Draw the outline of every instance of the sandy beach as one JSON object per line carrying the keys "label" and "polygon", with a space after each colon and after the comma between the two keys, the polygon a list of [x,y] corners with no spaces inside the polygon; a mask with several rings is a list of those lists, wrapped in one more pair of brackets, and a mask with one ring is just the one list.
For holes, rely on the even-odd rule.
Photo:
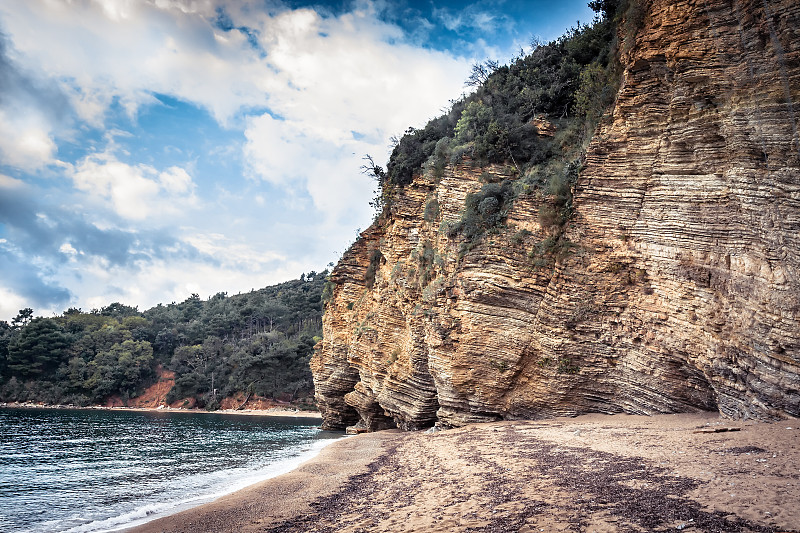
{"label": "sandy beach", "polygon": [[712,413],[652,416],[595,415],[539,421],[520,421],[473,425],[434,433],[404,433],[394,430],[355,436],[330,444],[317,457],[290,473],[227,496],[209,504],[154,521],[133,530],[139,533],[177,531],[353,532],[658,531],[741,531],[764,532],[799,531],[800,519],[800,421],[764,422],[727,421]]}

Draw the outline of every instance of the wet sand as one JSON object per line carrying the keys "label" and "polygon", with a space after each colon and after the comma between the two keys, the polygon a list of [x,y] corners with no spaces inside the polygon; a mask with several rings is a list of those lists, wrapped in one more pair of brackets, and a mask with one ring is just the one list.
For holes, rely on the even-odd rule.
{"label": "wet sand", "polygon": [[652,416],[596,415],[540,421],[520,421],[473,425],[434,433],[404,433],[394,430],[356,436],[330,444],[315,458],[290,473],[227,496],[209,504],[145,524],[133,532],[186,531],[351,532],[660,531],[736,531],[775,532],[800,530],[800,420],[769,423],[726,421],[711,413]]}

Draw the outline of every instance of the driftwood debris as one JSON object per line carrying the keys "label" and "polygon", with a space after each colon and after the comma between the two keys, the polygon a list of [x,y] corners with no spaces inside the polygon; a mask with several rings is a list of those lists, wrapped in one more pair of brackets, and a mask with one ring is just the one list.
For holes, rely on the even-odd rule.
{"label": "driftwood debris", "polygon": [[241,410],[249,400],[252,395],[252,393],[248,393],[248,394],[244,400],[236,409],[237,410]]}
{"label": "driftwood debris", "polygon": [[735,427],[719,427],[717,428],[703,428],[695,431],[692,433],[715,433],[730,432],[739,431],[743,428]]}

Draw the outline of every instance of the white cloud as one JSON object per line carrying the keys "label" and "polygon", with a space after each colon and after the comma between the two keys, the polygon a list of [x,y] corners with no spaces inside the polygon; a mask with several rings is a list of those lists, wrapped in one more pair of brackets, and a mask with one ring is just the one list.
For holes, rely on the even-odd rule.
{"label": "white cloud", "polygon": [[[356,11],[327,19],[309,9],[285,10],[273,15],[246,2],[140,2],[116,1],[63,4],[33,0],[0,6],[7,30],[21,59],[62,82],[74,106],[85,120],[96,120],[114,97],[133,114],[143,104],[153,102],[152,93],[163,92],[208,108],[223,124],[245,109],[266,106],[287,120],[301,120],[320,137],[335,143],[354,130],[374,137],[403,132],[409,121],[430,119],[449,98],[456,97],[469,70],[469,60],[404,44],[400,28],[380,21],[370,3],[362,3]],[[266,56],[252,47],[246,34],[239,30],[223,31],[213,26],[217,7],[226,7],[237,25],[252,27]]]}
{"label": "white cloud", "polygon": [[364,225],[369,221],[368,201],[372,193],[372,183],[358,172],[363,154],[370,153],[382,164],[388,156],[387,139],[403,132],[409,125],[420,126],[441,112],[442,104],[458,95],[470,67],[469,60],[392,41],[402,36],[397,27],[380,22],[369,9],[363,9],[334,18],[324,18],[309,10],[289,11],[275,17],[263,17],[256,21],[269,64],[273,68],[263,83],[270,89],[270,109],[277,118],[267,114],[251,118],[246,122],[244,155],[252,174],[274,184],[294,187],[305,186],[326,226],[352,239],[352,227],[330,227],[344,212],[359,212]]}
{"label": "white cloud", "polygon": [[64,93],[68,96],[78,118],[93,128],[102,128],[109,107],[113,101],[113,94],[107,92],[103,89],[90,87],[77,87],[70,83],[62,83],[61,88]]}
{"label": "white cloud", "polygon": [[22,189],[26,187],[26,185],[24,181],[2,174],[0,174],[0,188],[13,189]]}
{"label": "white cloud", "polygon": [[486,12],[479,12],[475,14],[472,23],[473,26],[485,32],[493,31],[497,28],[498,22],[495,16]]}
{"label": "white cloud", "polygon": [[185,194],[191,192],[194,187],[191,176],[183,169],[179,167],[173,166],[160,173],[158,177],[162,187],[166,191],[171,194]]}
{"label": "white cloud", "polygon": [[449,7],[433,8],[433,14],[434,18],[438,19],[448,30],[457,32],[467,29],[474,29],[484,33],[496,31],[502,26],[504,31],[509,33],[513,31],[514,21],[504,16],[498,16],[490,12],[485,10],[478,4],[474,4],[459,9],[454,12]]}
{"label": "white cloud", "polygon": [[[131,305],[137,305],[141,311],[158,304],[183,301],[193,293],[198,293],[204,298],[220,292],[237,293],[296,278],[307,266],[300,262],[282,257],[278,254],[252,249],[241,243],[231,242],[223,235],[190,235],[187,240],[210,252],[217,253],[222,262],[216,263],[186,259],[151,259],[134,268],[111,265],[103,258],[95,256],[76,256],[80,268],[64,269],[57,274],[56,281],[71,288],[73,293],[79,295],[68,304],[85,310],[98,309],[116,301]],[[42,309],[35,312],[60,313],[63,309]],[[11,314],[5,312],[5,316],[13,316],[19,307],[15,307]]]}
{"label": "white cloud", "polygon": [[309,11],[294,11],[261,21],[262,46],[267,50],[267,60],[277,73],[282,85],[270,87],[270,109],[289,122],[301,122],[303,132],[313,131],[315,137],[334,143],[339,143],[349,138],[353,130],[384,144],[389,135],[402,132],[410,121],[423,121],[434,116],[448,99],[457,96],[470,67],[469,60],[456,58],[447,54],[395,42],[400,36],[398,28],[375,19],[366,11],[345,14],[337,18],[324,19]]}
{"label": "white cloud", "polygon": [[190,176],[184,169],[172,166],[161,172],[149,165],[143,164],[131,165],[118,160],[111,148],[104,152],[86,156],[76,165],[71,173],[71,177],[76,188],[95,200],[99,201],[112,209],[116,214],[125,219],[139,221],[155,217],[159,219],[164,216],[179,214],[199,203],[194,193],[195,187]]}
{"label": "white cloud", "polygon": [[17,316],[19,310],[29,306],[25,298],[16,293],[13,289],[0,285],[0,320],[11,320],[12,317]]}
{"label": "white cloud", "polygon": [[36,112],[26,108],[25,113],[10,113],[6,110],[0,109],[0,160],[11,166],[27,171],[35,171],[53,162],[57,148],[47,122],[38,116]]}
{"label": "white cloud", "polygon": [[184,237],[185,242],[189,243],[201,252],[209,256],[218,258],[223,264],[243,270],[259,270],[263,264],[274,262],[284,262],[288,258],[283,254],[273,251],[256,250],[249,244],[229,238],[222,234],[216,233],[209,233],[205,234],[191,234]]}
{"label": "white cloud", "polygon": [[69,242],[65,242],[59,247],[59,251],[66,256],[71,260],[74,260],[79,253]]}
{"label": "white cloud", "polygon": [[[437,115],[448,100],[457,97],[469,72],[471,60],[407,44],[401,28],[380,21],[371,2],[359,2],[354,10],[336,17],[324,16],[309,9],[292,10],[273,3],[268,11],[263,2],[210,0],[85,0],[70,2],[27,0],[23,2],[0,2],[0,23],[9,44],[8,57],[42,79],[51,80],[75,116],[68,120],[5,107],[0,122],[0,160],[31,171],[51,164],[53,173],[62,172],[75,188],[60,196],[79,208],[97,229],[111,230],[120,226],[108,210],[125,220],[125,230],[134,234],[142,228],[195,227],[183,240],[205,254],[201,259],[161,259],[141,250],[120,251],[143,257],[141,264],[109,260],[85,250],[79,241],[57,240],[52,282],[78,296],[72,303],[90,310],[116,300],[144,306],[186,298],[188,285],[204,296],[220,291],[248,290],[295,277],[303,270],[321,267],[353,240],[355,225],[364,227],[370,222],[373,183],[359,172],[362,156],[370,152],[381,165],[388,154],[388,138]],[[219,176],[214,183],[189,163],[138,158],[135,142],[126,144],[133,153],[125,154],[112,140],[123,132],[109,131],[105,146],[91,152],[96,139],[82,135],[91,128],[111,127],[115,106],[121,106],[135,120],[144,105],[161,105],[154,95],[161,94],[207,109],[223,128],[238,129],[245,139],[220,148],[218,159],[242,157],[252,180],[243,186],[239,176]],[[91,153],[64,162],[55,160],[57,144],[69,136],[74,146]],[[217,8],[222,6],[235,27],[248,26],[251,32],[216,28]],[[218,213],[200,215],[198,207],[215,202],[229,218],[215,219]],[[264,228],[251,213],[258,212],[285,226]],[[13,178],[0,178],[0,186],[14,185]],[[248,196],[240,189],[250,187],[258,193]],[[19,132],[31,132],[25,142]]]}
{"label": "white cloud", "polygon": [[448,30],[455,31],[459,29],[463,24],[462,17],[460,14],[454,15],[449,12],[445,7],[440,9],[434,9],[433,13]]}
{"label": "white cloud", "polygon": [[[64,4],[35,0],[0,5],[0,12],[19,59],[60,82],[80,118],[96,126],[110,105],[117,102],[134,117],[140,106],[154,102],[153,93],[163,93],[204,106],[225,126],[239,113],[250,109],[267,107],[282,119],[278,125],[267,119],[246,122],[256,130],[247,132],[252,169],[274,183],[283,178],[293,183],[298,176],[273,172],[278,162],[294,157],[313,158],[320,142],[346,150],[354,131],[370,141],[370,149],[384,151],[388,138],[435,116],[447,100],[458,95],[469,69],[469,60],[404,44],[402,30],[379,20],[370,2],[361,2],[353,12],[326,19],[310,9],[280,10],[274,15],[250,2],[176,1],[160,0],[153,2],[101,1]],[[261,50],[253,48],[246,32],[235,29],[226,32],[213,26],[220,6],[231,15],[235,27],[248,26],[257,37]],[[38,158],[52,153],[55,148],[44,129],[29,139],[29,148]],[[265,155],[253,156],[260,149]]]}
{"label": "white cloud", "polygon": [[247,141],[244,147],[244,155],[250,169],[255,175],[273,184],[289,184],[303,177],[305,173],[303,166],[308,164],[309,159],[306,155],[311,143],[317,139],[307,139],[296,124],[274,119],[268,113],[261,116],[249,119],[245,134]]}
{"label": "white cloud", "polygon": [[132,2],[128,0],[60,3],[41,0],[26,1],[0,4],[0,13],[5,23],[3,29],[13,42],[17,60],[60,80],[83,118],[98,120],[102,106],[113,103],[106,95],[114,95],[133,117],[141,105],[153,102],[152,92],[171,94],[207,107],[221,123],[228,120],[243,106],[263,106],[266,102],[265,93],[252,82],[260,68],[258,54],[251,48],[245,35],[237,31],[228,32],[223,40],[214,37],[221,32],[212,26],[217,2]]}

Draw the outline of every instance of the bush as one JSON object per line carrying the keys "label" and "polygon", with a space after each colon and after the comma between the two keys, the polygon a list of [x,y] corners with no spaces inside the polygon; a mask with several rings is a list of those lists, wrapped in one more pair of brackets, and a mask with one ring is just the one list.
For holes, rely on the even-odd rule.
{"label": "bush", "polygon": [[422,246],[421,250],[419,250],[417,258],[418,262],[418,267],[415,272],[417,276],[416,280],[418,287],[426,287],[433,278],[436,256],[435,251],[432,245],[429,241],[425,241]]}
{"label": "bush", "polygon": [[567,357],[560,357],[558,360],[557,372],[563,374],[577,374],[580,369],[577,365],[573,363],[571,359]]}
{"label": "bush", "polygon": [[556,262],[563,259],[572,249],[576,247],[576,244],[565,238],[560,232],[547,237],[535,245],[528,255],[531,266],[535,268],[541,268],[551,266]]}
{"label": "bush", "polygon": [[[616,0],[596,0],[589,5],[601,16],[591,24],[579,24],[554,41],[543,45],[537,45],[529,55],[514,59],[509,65],[501,66],[493,63],[478,67],[481,76],[471,78],[471,84],[478,87],[475,92],[455,102],[449,112],[431,121],[422,129],[409,128],[394,148],[387,169],[386,184],[403,187],[408,184],[425,163],[439,178],[448,157],[452,163],[460,162],[465,155],[480,163],[513,164],[519,172],[572,149],[573,136],[568,136],[569,144],[561,147],[551,136],[537,134],[531,122],[535,117],[546,116],[552,121],[567,120],[562,129],[590,129],[613,100],[619,80],[619,68],[615,60],[616,30],[623,10],[633,13],[634,1],[621,3]],[[590,124],[586,127],[575,128],[575,123]]]}
{"label": "bush", "polygon": [[489,183],[485,185],[477,192],[468,194],[465,203],[465,209],[459,221],[450,228],[448,235],[451,239],[461,235],[467,242],[462,246],[462,254],[469,250],[482,236],[486,231],[494,228],[505,221],[507,214],[511,207],[515,194],[512,180],[505,180],[500,183]]}
{"label": "bush", "polygon": [[333,292],[335,284],[327,279],[326,281],[321,294],[321,298],[323,305],[327,305],[327,304],[333,296]]}
{"label": "bush", "polygon": [[387,168],[386,177],[382,186],[386,187],[388,185],[404,186],[412,182],[414,173],[419,172],[424,162],[431,157],[438,146],[440,150],[439,155],[445,161],[445,146],[438,143],[444,138],[453,136],[454,128],[461,112],[460,106],[454,105],[449,113],[431,121],[422,129],[408,128],[393,150]]}
{"label": "bush", "polygon": [[378,248],[376,248],[371,250],[369,257],[369,264],[365,273],[365,283],[368,289],[370,289],[374,286],[376,274],[380,266],[383,256]]}
{"label": "bush", "polygon": [[427,222],[432,222],[436,220],[439,214],[439,204],[437,198],[431,198],[426,204],[424,210],[424,220]]}
{"label": "bush", "polygon": [[433,154],[431,155],[426,164],[426,170],[432,173],[434,179],[438,181],[443,177],[445,168],[451,156],[451,139],[448,137],[444,137],[436,143]]}

